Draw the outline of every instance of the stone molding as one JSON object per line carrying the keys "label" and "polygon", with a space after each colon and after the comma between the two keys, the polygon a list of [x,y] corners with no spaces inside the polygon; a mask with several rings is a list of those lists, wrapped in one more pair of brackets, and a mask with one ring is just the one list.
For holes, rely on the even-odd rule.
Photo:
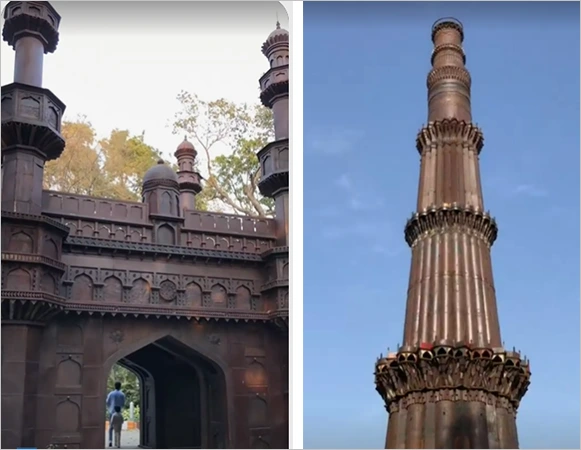
{"label": "stone molding", "polygon": [[458,52],[462,57],[464,65],[466,62],[466,56],[464,51],[462,47],[458,45],[449,43],[446,44],[441,44],[434,48],[432,52],[431,59],[431,63],[433,64],[436,56],[441,52],[446,50],[450,50]]}
{"label": "stone molding", "polygon": [[489,246],[492,246],[496,239],[498,234],[498,228],[495,219],[491,217],[489,213],[482,212],[469,207],[463,207],[456,204],[442,206],[438,208],[434,206],[427,210],[421,212],[417,212],[407,221],[404,232],[406,241],[411,248],[424,236],[453,229],[460,229],[474,233],[486,241]]}
{"label": "stone molding", "polygon": [[287,79],[286,81],[276,82],[269,85],[265,90],[261,92],[260,97],[262,104],[266,107],[271,108],[277,100],[283,97],[288,97],[289,93],[289,82]]}
{"label": "stone molding", "polygon": [[456,80],[464,84],[468,90],[471,86],[471,76],[467,69],[461,67],[449,65],[431,69],[427,77],[427,86],[430,91],[439,82],[445,80]]}
{"label": "stone molding", "polygon": [[389,404],[386,409],[390,414],[406,410],[412,405],[419,404],[424,405],[430,403],[436,403],[442,401],[461,402],[478,402],[496,407],[504,408],[509,414],[516,415],[517,410],[509,400],[503,397],[483,391],[477,390],[447,389],[442,390],[421,392],[413,392],[404,397]]}
{"label": "stone molding", "polygon": [[[516,410],[529,385],[531,373],[528,361],[521,358],[520,353],[507,351],[503,348],[474,348],[460,343],[455,346],[423,344],[418,349],[403,348],[397,353],[392,353],[376,362],[375,378],[376,388],[384,400],[387,408],[413,393],[424,393],[448,390],[453,391],[445,399],[440,392],[439,397],[430,397],[431,401],[445,400],[460,401],[465,399],[467,394],[459,394],[460,391],[477,391],[506,399]],[[486,396],[480,396],[482,401],[488,401]],[[469,394],[476,397],[480,394]]]}
{"label": "stone molding", "polygon": [[461,22],[456,19],[449,17],[451,18],[446,18],[440,19],[434,23],[432,27],[432,31],[431,36],[432,41],[435,42],[435,38],[437,33],[442,30],[447,29],[453,29],[457,31],[460,35],[460,37],[462,42],[464,38],[463,27]]}
{"label": "stone molding", "polygon": [[481,130],[473,124],[455,119],[445,119],[440,121],[432,122],[422,128],[419,132],[416,139],[416,148],[421,155],[424,151],[429,151],[440,147],[444,144],[455,144],[475,150],[479,155],[484,145],[484,138]]}

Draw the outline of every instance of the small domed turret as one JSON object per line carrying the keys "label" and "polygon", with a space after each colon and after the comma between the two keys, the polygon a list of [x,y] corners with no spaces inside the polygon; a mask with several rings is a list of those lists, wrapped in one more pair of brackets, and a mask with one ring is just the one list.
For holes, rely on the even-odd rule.
{"label": "small domed turret", "polygon": [[145,174],[143,178],[144,188],[146,183],[158,181],[173,181],[177,183],[178,179],[177,175],[172,168],[165,164],[164,159],[159,159],[156,166],[154,166],[148,170]]}
{"label": "small domed turret", "polygon": [[178,176],[175,171],[164,162],[163,159],[159,159],[156,166],[149,169],[145,174],[143,178],[142,197],[142,202],[149,204],[149,213],[153,215],[174,216],[179,216],[179,193]]}
{"label": "small domed turret", "polygon": [[262,53],[268,58],[270,63],[270,67],[277,67],[289,64],[289,32],[286,30],[281,28],[279,23],[277,20],[276,29],[272,32],[271,32],[262,46]]}
{"label": "small domed turret", "polygon": [[181,209],[186,210],[195,210],[195,197],[202,190],[201,177],[199,173],[195,171],[195,160],[197,153],[192,143],[188,141],[186,136],[183,141],[178,147],[175,153],[178,163],[178,169],[177,176],[179,185]]}

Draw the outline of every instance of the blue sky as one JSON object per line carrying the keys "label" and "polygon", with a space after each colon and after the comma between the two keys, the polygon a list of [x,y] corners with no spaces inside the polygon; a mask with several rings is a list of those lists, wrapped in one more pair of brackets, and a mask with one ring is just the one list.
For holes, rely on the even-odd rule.
{"label": "blue sky", "polygon": [[430,28],[439,17],[454,16],[464,23],[467,66],[473,77],[472,104],[474,121],[482,128],[486,139],[481,159],[485,206],[498,219],[499,235],[492,253],[503,339],[509,348],[514,345],[531,359],[532,384],[519,410],[518,423],[521,448],[579,448],[579,316],[579,183],[579,3],[304,3],[304,448],[384,448],[387,415],[373,382],[374,361],[379,354],[401,342],[411,253],[403,238],[403,226],[415,207],[420,163],[414,137],[427,118],[426,81],[432,47]]}

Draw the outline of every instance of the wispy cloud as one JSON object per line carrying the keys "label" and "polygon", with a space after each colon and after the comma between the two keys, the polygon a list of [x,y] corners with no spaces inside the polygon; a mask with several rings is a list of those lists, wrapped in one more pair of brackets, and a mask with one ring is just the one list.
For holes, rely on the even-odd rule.
{"label": "wispy cloud", "polygon": [[329,155],[341,155],[353,151],[362,137],[362,133],[360,131],[352,130],[338,130],[325,133],[321,132],[321,137],[311,140],[309,147],[313,150],[317,152]]}
{"label": "wispy cloud", "polygon": [[522,195],[532,197],[548,197],[548,192],[544,189],[538,186],[530,184],[520,184],[513,189],[512,195]]}
{"label": "wispy cloud", "polygon": [[339,188],[347,200],[347,206],[350,211],[355,212],[371,211],[380,208],[384,205],[383,201],[374,194],[369,192],[362,192],[361,186],[350,174],[344,173],[335,180],[335,186]]}

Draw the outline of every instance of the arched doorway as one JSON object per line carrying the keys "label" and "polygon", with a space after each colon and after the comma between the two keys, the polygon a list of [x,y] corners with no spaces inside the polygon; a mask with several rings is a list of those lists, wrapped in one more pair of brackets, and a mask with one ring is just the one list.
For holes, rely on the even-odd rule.
{"label": "arched doorway", "polygon": [[173,337],[165,336],[113,361],[132,371],[139,377],[141,393],[139,447],[160,449],[167,448],[227,448],[227,409],[226,386],[224,374],[220,367]]}

